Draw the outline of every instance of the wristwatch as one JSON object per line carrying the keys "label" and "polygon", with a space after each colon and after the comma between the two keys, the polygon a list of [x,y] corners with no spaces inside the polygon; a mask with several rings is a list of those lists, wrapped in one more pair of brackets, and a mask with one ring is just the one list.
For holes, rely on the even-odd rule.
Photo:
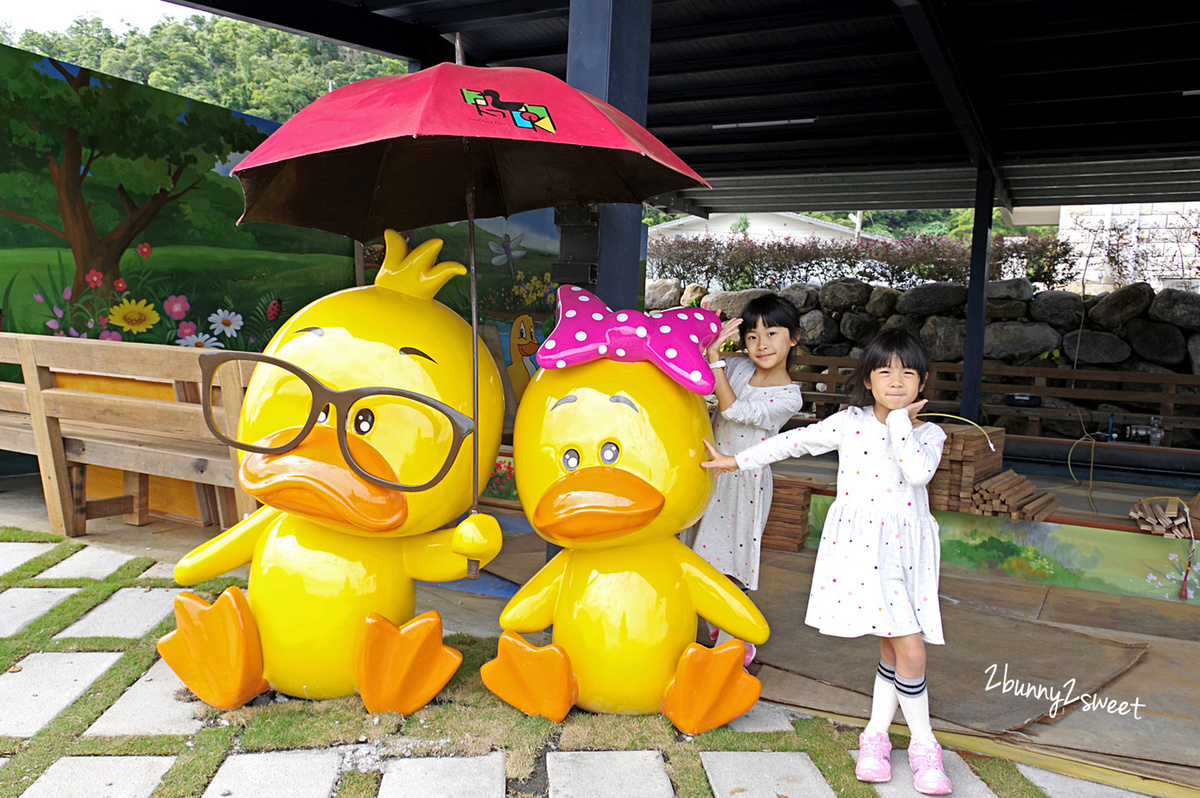
{"label": "wristwatch", "polygon": [[724,369],[726,365],[726,362],[723,358],[714,362],[709,363],[711,369],[715,370],[720,369]]}

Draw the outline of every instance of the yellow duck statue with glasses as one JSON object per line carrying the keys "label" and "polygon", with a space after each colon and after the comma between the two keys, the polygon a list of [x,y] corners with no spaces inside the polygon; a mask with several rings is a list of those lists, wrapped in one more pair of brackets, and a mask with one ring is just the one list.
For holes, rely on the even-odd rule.
{"label": "yellow duck statue with glasses", "polygon": [[[694,307],[647,315],[634,311],[611,312],[594,294],[573,285],[559,288],[557,326],[538,351],[539,370],[528,386],[517,412],[514,431],[514,467],[519,496],[534,530],[563,549],[519,590],[503,610],[497,658],[483,666],[480,677],[492,692],[521,710],[560,722],[574,705],[593,712],[628,714],[665,713],[681,732],[697,733],[720,725],[748,710],[760,696],[761,684],[744,669],[745,646],[736,640],[711,649],[696,644],[698,615],[752,644],[765,643],[770,629],[758,609],[725,577],[675,537],[698,520],[710,496],[712,479],[699,463],[706,456],[701,441],[713,435],[702,395],[713,390],[713,374],[700,350],[719,330],[717,314]],[[520,636],[553,625],[553,643],[537,649]]]}
{"label": "yellow duck statue with glasses", "polygon": [[[498,453],[503,415],[502,385],[495,363],[482,346],[478,368],[479,420],[472,425],[471,326],[433,297],[448,279],[466,271],[460,263],[436,261],[443,242],[433,239],[409,251],[401,234],[386,231],[386,257],[373,286],[345,290],[312,302],[287,321],[262,353],[214,353],[205,369],[205,413],[214,434],[240,450],[239,482],[263,507],[185,556],[173,572],[180,585],[193,585],[249,563],[248,597],[237,586],[225,590],[211,606],[187,590],[175,600],[176,630],[159,639],[158,650],[182,681],[205,702],[220,709],[241,706],[269,687],[289,695],[317,699],[360,694],[369,711],[411,713],[431,700],[460,666],[462,654],[442,643],[441,617],[432,611],[414,619],[414,580],[445,581],[467,577],[470,560],[487,563],[500,551],[502,536],[495,518],[477,513],[449,527],[472,503],[472,434],[479,435],[479,483],[485,482]],[[222,429],[220,408],[211,406],[215,393],[253,367],[236,429]]]}

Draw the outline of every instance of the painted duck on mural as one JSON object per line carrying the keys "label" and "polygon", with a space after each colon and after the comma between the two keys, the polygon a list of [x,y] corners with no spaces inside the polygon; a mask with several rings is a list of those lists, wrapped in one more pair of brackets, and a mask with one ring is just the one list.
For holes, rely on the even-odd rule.
{"label": "painted duck on mural", "polygon": [[455,262],[436,263],[443,242],[429,240],[410,253],[402,236],[388,230],[386,256],[374,286],[346,290],[318,300],[291,317],[262,354],[224,353],[209,355],[210,385],[220,386],[247,359],[256,362],[236,431],[223,430],[206,387],[206,415],[216,434],[242,449],[238,481],[265,506],[232,528],[189,553],[174,570],[179,584],[193,585],[249,563],[248,597],[233,586],[210,605],[188,591],[176,600],[177,629],[159,640],[158,651],[186,685],[204,701],[222,709],[240,706],[270,686],[289,695],[323,699],[360,692],[369,711],[413,712],[433,698],[461,663],[461,653],[442,644],[441,617],[431,612],[414,619],[414,580],[443,581],[466,577],[469,559],[487,563],[500,551],[501,534],[494,518],[476,513],[453,525],[472,502],[471,434],[480,435],[480,482],[485,481],[498,451],[503,415],[502,386],[494,362],[485,356],[479,363],[479,422],[471,423],[471,327],[433,297],[449,278],[466,270]]}
{"label": "painted duck on mural", "polygon": [[[735,640],[713,649],[695,644],[698,615],[745,641],[763,643],[770,633],[763,615],[732,583],[675,537],[699,518],[711,494],[711,478],[699,464],[704,455],[702,440],[713,435],[702,395],[712,390],[713,375],[700,351],[719,331],[717,315],[693,308],[648,316],[636,311],[614,312],[581,287],[560,287],[557,326],[538,351],[539,371],[528,387],[515,419],[514,466],[519,496],[532,525],[541,536],[565,549],[524,585],[503,610],[497,658],[480,669],[485,685],[501,698],[528,713],[561,721],[572,706],[603,713],[642,714],[663,711],[682,732],[694,733],[718,726],[746,711],[758,698],[762,685],[743,669],[745,646]],[[553,625],[553,644],[537,649],[520,637]]]}
{"label": "painted duck on mural", "polygon": [[510,363],[506,370],[516,398],[520,401],[532,375],[538,370],[534,357],[539,347],[533,318],[528,315],[522,315],[513,321],[509,335],[509,347]]}

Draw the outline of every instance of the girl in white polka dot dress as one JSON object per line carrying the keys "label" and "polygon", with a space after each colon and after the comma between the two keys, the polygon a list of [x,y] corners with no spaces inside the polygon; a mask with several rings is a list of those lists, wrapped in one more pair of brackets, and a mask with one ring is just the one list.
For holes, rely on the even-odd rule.
{"label": "girl in white polka dot dress", "polygon": [[815,565],[805,622],[825,634],[842,637],[879,636],[882,656],[877,668],[870,723],[860,737],[860,754],[856,772],[861,781],[882,782],[890,780],[890,743],[887,732],[897,708],[901,706],[912,736],[909,751],[916,790],[925,794],[948,794],[951,787],[929,722],[924,643],[944,644],[938,597],[940,547],[938,526],[929,509],[926,487],[938,467],[946,435],[938,426],[916,419],[926,400],[918,399],[929,372],[928,359],[918,338],[905,330],[894,329],[881,332],[869,343],[849,383],[849,407],[813,425],[777,435],[733,456],[722,454],[706,442],[713,457],[702,465],[728,471],[757,469],[783,458],[839,451],[837,495],[826,517]]}
{"label": "girl in white polka dot dress", "polygon": [[[717,445],[727,451],[738,452],[777,434],[784,423],[800,410],[803,401],[799,387],[793,383],[787,371],[790,354],[799,337],[799,312],[792,302],[776,294],[766,294],[748,302],[740,317],[726,321],[716,339],[706,347],[706,355],[715,372],[715,394],[719,405],[712,421]],[[745,471],[719,474],[711,500],[700,522],[692,549],[745,590],[758,590],[761,538],[771,502],[773,484],[770,467],[765,466]],[[721,360],[720,346],[739,333],[747,356]],[[730,637],[713,629],[715,642],[722,643]],[[753,660],[754,647],[747,643],[747,665]]]}

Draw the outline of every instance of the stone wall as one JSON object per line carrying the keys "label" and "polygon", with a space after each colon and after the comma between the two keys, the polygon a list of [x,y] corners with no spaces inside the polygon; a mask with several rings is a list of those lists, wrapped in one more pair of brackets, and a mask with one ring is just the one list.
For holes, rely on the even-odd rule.
{"label": "stone wall", "polygon": [[[1155,292],[1147,282],[1129,285],[1087,300],[1070,291],[1035,291],[1029,280],[1019,278],[988,283],[984,355],[990,361],[1018,365],[1042,358],[1086,368],[1161,371],[1200,374],[1200,294],[1172,289]],[[934,361],[955,362],[963,358],[967,286],[955,283],[929,283],[903,291],[885,286],[873,286],[854,278],[843,278],[820,285],[794,284],[781,290],[801,311],[801,343],[809,353],[822,356],[847,356],[880,328],[905,327],[920,335]],[[647,310],[665,309],[696,298],[698,291],[687,291],[674,280],[658,280],[646,285]],[[735,316],[750,299],[767,292],[766,288],[732,292],[711,292],[700,296],[700,305],[728,318]]]}
{"label": "stone wall", "polygon": [[[1148,283],[1133,284],[1087,300],[1070,291],[1036,291],[1028,280],[1020,278],[988,283],[984,353],[985,363],[1004,365],[1040,365],[1154,373],[1200,374],[1200,293],[1170,289],[1155,292]],[[884,286],[873,286],[853,278],[844,278],[821,285],[795,284],[780,290],[800,308],[801,350],[807,354],[836,357],[857,356],[857,348],[879,329],[900,326],[920,335],[933,361],[958,362],[964,357],[966,286],[954,283],[929,283],[904,291]],[[750,299],[767,292],[764,288],[700,295],[700,305],[728,318],[736,316]],[[1196,435],[1179,430],[1177,445],[1196,446]],[[665,289],[647,287],[647,307],[652,310],[651,296],[665,296]],[[1078,437],[1079,423],[1069,423],[1059,434]],[[1056,407],[1075,407],[1069,402],[1051,398],[1047,403]],[[686,293],[681,285],[669,294],[678,302]],[[1046,432],[1054,434],[1056,424],[1045,422]],[[985,397],[985,401],[999,401],[999,397]],[[693,300],[700,292],[693,290],[689,295]]]}

